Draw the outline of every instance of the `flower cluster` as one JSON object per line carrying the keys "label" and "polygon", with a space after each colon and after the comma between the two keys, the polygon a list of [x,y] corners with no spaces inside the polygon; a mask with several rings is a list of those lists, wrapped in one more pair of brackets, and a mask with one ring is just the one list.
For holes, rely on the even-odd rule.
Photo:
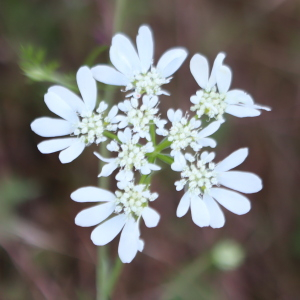
{"label": "flower cluster", "polygon": [[[75,224],[84,227],[99,225],[92,231],[91,239],[95,245],[104,245],[110,242],[121,232],[118,251],[121,260],[125,263],[131,262],[138,252],[143,250],[144,244],[140,237],[139,223],[142,217],[146,226],[151,228],[157,226],[160,216],[149,204],[159,197],[157,193],[151,191],[151,180],[154,172],[162,168],[156,163],[159,160],[170,165],[172,170],[180,173],[180,179],[174,183],[177,191],[185,191],[178,205],[177,216],[182,217],[190,208],[193,222],[200,227],[207,226],[218,228],[224,226],[225,218],[219,204],[236,214],[244,214],[250,210],[250,201],[238,192],[247,193],[256,193],[263,187],[260,178],[252,173],[230,170],[243,163],[249,151],[245,148],[236,151],[216,165],[213,161],[216,154],[201,150],[208,147],[215,148],[217,143],[211,136],[218,130],[224,121],[224,113],[239,117],[252,117],[260,115],[260,109],[271,109],[255,104],[251,96],[240,90],[229,90],[232,75],[230,69],[223,64],[225,54],[221,53],[216,57],[210,76],[208,62],[204,56],[195,53],[190,62],[190,71],[201,89],[190,98],[192,105],[189,112],[184,113],[181,109],[169,109],[167,113],[168,120],[161,118],[159,107],[159,96],[164,95],[171,95],[161,87],[170,82],[174,73],[178,70],[187,57],[187,51],[183,48],[174,48],[164,53],[155,66],[153,62],[154,44],[151,29],[146,24],[139,28],[135,47],[128,37],[118,32],[113,38],[109,53],[112,66],[100,64],[91,68],[84,66],[77,71],[77,83],[82,99],[71,91],[61,86],[51,86],[45,96],[45,102],[49,110],[61,118],[41,117],[31,123],[32,130],[40,136],[55,138],[38,143],[38,149],[43,153],[52,153],[60,150],[59,158],[62,163],[69,163],[79,156],[87,146],[105,142],[111,157],[104,157],[98,152],[93,153],[105,163],[98,177],[107,177],[114,173],[117,181],[117,190],[113,193],[98,187],[89,186],[80,188],[71,194],[71,199],[77,202],[96,202],[97,205],[83,210],[75,217]],[[103,101],[98,102],[96,81],[110,85],[123,86],[123,91],[130,92],[120,102],[108,109],[108,104]],[[204,120],[199,119],[205,115],[209,117]]]}

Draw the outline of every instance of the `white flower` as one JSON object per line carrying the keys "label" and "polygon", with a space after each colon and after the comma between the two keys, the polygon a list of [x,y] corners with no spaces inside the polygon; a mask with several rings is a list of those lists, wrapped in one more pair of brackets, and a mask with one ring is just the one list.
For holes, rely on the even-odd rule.
{"label": "white flower", "polygon": [[83,101],[75,94],[69,90],[61,86],[53,86],[49,88],[48,92],[45,96],[45,103],[51,111],[63,119],[44,117],[34,120],[31,124],[31,129],[37,134],[43,137],[56,137],[70,135],[73,137],[52,139],[38,143],[38,149],[43,153],[51,153],[62,150],[59,155],[59,158],[62,163],[68,163],[72,161],[80,155],[86,146],[92,143],[99,143],[106,140],[103,134],[104,130],[113,131],[117,129],[117,125],[112,123],[117,122],[116,115],[118,111],[117,106],[112,107],[106,118],[103,114],[107,107],[107,103],[101,102],[96,112],[93,112],[96,104],[97,94],[96,83],[89,68],[87,67],[81,67],[77,73],[77,83],[83,99]]}
{"label": "white flower", "polygon": [[225,55],[224,53],[219,53],[215,60],[210,77],[209,76],[209,67],[208,60],[203,56],[199,54],[195,54],[190,61],[190,70],[196,81],[202,90],[197,91],[196,95],[193,95],[190,100],[194,104],[191,108],[192,111],[195,111],[199,118],[204,114],[211,118],[222,119],[224,113],[227,113],[237,117],[252,117],[260,115],[262,113],[258,109],[263,109],[268,111],[272,110],[269,107],[256,105],[250,95],[241,90],[234,90],[228,91],[231,83],[232,74],[230,69],[226,66],[222,65]]}
{"label": "white flower", "polygon": [[241,164],[248,155],[248,148],[243,148],[234,152],[222,161],[216,165],[212,161],[214,158],[214,153],[203,152],[195,164],[186,161],[192,161],[190,156],[184,157],[181,153],[172,165],[173,171],[180,171],[182,179],[176,182],[175,184],[178,191],[186,187],[185,193],[181,199],[177,209],[177,216],[181,217],[186,214],[190,206],[193,222],[200,227],[209,226],[216,228],[224,226],[225,220],[224,215],[218,204],[219,203],[227,209],[236,214],[241,215],[247,213],[251,207],[250,201],[244,196],[236,192],[224,188],[216,187],[221,185],[246,194],[258,192],[262,189],[262,183],[260,178],[256,175],[252,173],[239,171],[229,171]]}
{"label": "white flower", "polygon": [[142,104],[139,108],[139,100],[135,98],[131,98],[130,100],[126,100],[118,104],[119,109],[124,112],[127,116],[118,115],[118,119],[120,122],[118,125],[119,128],[124,128],[128,126],[128,125],[132,125],[132,131],[138,134],[140,138],[145,138],[149,141],[151,140],[150,133],[150,123],[154,124],[158,127],[156,133],[160,135],[166,134],[166,131],[163,127],[166,122],[165,120],[160,120],[158,116],[156,116],[159,110],[157,107],[158,103],[158,96],[152,96],[144,95],[142,99]]}
{"label": "white flower", "polygon": [[194,118],[190,120],[186,117],[184,117],[182,111],[179,109],[175,111],[173,109],[169,109],[167,113],[169,119],[172,123],[172,126],[169,131],[168,136],[168,140],[173,143],[170,146],[172,150],[170,155],[175,156],[179,154],[181,150],[183,150],[189,146],[196,152],[200,150],[203,147],[209,146],[214,148],[216,146],[216,142],[211,138],[207,138],[218,130],[220,126],[220,122],[216,121],[211,123],[205,128],[201,130],[199,128],[201,125],[201,121]]}
{"label": "white flower", "polygon": [[[122,229],[118,250],[119,256],[123,263],[130,263],[136,255],[138,251],[143,251],[144,242],[140,239],[139,222],[142,216],[147,227],[156,227],[160,218],[159,214],[153,209],[149,207],[149,201],[153,201],[159,196],[155,193],[151,194],[148,188],[144,185],[135,185],[131,182],[124,187],[119,187],[121,190],[116,191],[115,194],[100,188],[94,187],[84,187],[77,190],[71,194],[71,199],[77,202],[104,202],[104,203],[85,209],[78,214],[75,219],[75,223],[79,226],[86,227],[94,226],[100,224],[92,231],[91,238],[94,244],[100,246],[105,245],[114,239]],[[110,219],[107,218],[112,215]]]}
{"label": "white flower", "polygon": [[176,48],[169,50],[162,55],[156,67],[153,66],[153,60],[154,44],[151,30],[147,25],[143,25],[139,29],[136,41],[137,47],[137,51],[127,36],[120,33],[116,34],[112,40],[112,44],[110,48],[110,59],[112,63],[117,70],[107,65],[101,65],[95,66],[92,70],[95,79],[106,84],[121,86],[125,86],[127,91],[132,89],[135,97],[139,98],[142,94],[153,95],[169,94],[161,89],[161,85],[168,83],[171,79],[170,76],[177,71],[187,56],[187,51],[183,48]]}
{"label": "white flower", "polygon": [[148,162],[146,155],[146,153],[150,153],[154,151],[154,148],[152,142],[148,142],[145,146],[140,146],[138,143],[139,139],[138,135],[132,135],[131,129],[126,128],[124,132],[120,131],[118,133],[118,137],[121,143],[119,146],[116,141],[112,141],[107,147],[108,150],[118,152],[118,157],[114,158],[103,158],[100,154],[95,152],[94,154],[101,160],[109,164],[104,165],[101,172],[98,177],[102,176],[106,177],[112,174],[112,172],[118,168],[121,168],[121,171],[117,174],[116,179],[120,181],[128,181],[133,178],[133,174],[132,169],[139,170],[143,175],[147,175],[154,171],[162,169],[154,164]]}

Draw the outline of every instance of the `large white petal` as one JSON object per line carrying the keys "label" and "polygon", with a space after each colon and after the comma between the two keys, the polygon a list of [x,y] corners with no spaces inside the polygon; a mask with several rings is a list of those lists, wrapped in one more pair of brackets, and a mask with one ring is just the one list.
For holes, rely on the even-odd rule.
{"label": "large white petal", "polygon": [[69,147],[61,152],[60,151],[59,158],[62,163],[69,163],[73,161],[75,159],[82,153],[85,148],[85,144],[81,141],[78,138],[76,142],[75,142]]}
{"label": "large white petal", "polygon": [[160,216],[158,212],[157,212],[153,209],[149,207],[145,207],[143,210],[142,215],[143,218],[147,227],[149,228],[156,227],[160,219]]}
{"label": "large white petal", "polygon": [[44,99],[45,102],[50,111],[51,111],[57,115],[70,122],[73,124],[75,124],[80,121],[75,111],[64,101],[56,94],[53,93],[53,92],[49,92],[45,94]]}
{"label": "large white petal", "polygon": [[84,66],[78,70],[78,71],[76,76],[79,89],[85,104],[86,110],[89,111],[93,111],[95,107],[97,98],[97,89],[96,82],[91,71],[88,67]]}
{"label": "large white petal", "polygon": [[112,40],[112,45],[110,49],[110,57],[112,62],[117,69],[122,73],[127,76],[131,76],[135,71],[140,71],[140,61],[136,51],[133,45],[127,36],[119,33],[114,36]]}
{"label": "large white petal", "polygon": [[191,200],[191,209],[192,219],[194,223],[200,227],[202,227],[209,226],[210,222],[210,218],[208,210],[204,202],[200,197],[194,196],[193,196]]}
{"label": "large white petal", "polygon": [[119,256],[122,262],[125,263],[130,263],[136,255],[140,245],[139,244],[139,234],[138,225],[136,221],[132,218],[130,218],[126,223],[123,230],[121,234],[118,250]]}
{"label": "large white petal", "polygon": [[248,148],[243,148],[239,149],[234,152],[227,157],[216,165],[215,170],[215,171],[220,172],[224,172],[232,169],[244,162],[244,161],[248,155]]}
{"label": "large white petal", "polygon": [[204,194],[203,200],[206,205],[210,215],[210,223],[209,225],[213,228],[220,228],[224,226],[225,222],[225,218],[224,214],[221,209],[217,203],[212,197],[207,194]]}
{"label": "large white petal", "polygon": [[121,230],[125,224],[126,220],[126,216],[124,214],[120,214],[106,221],[98,226],[92,231],[91,235],[91,239],[95,245],[101,246],[106,244],[113,240],[116,236]]}
{"label": "large white petal", "polygon": [[151,29],[146,25],[144,25],[139,28],[138,34],[136,40],[138,52],[140,60],[141,66],[142,71],[145,72],[150,68],[153,58],[154,45],[153,40]]}
{"label": "large white petal", "polygon": [[210,77],[207,85],[208,89],[212,88],[216,83],[217,81],[216,74],[219,68],[222,66],[224,58],[225,58],[225,53],[222,53],[222,52],[218,54],[214,62]]}
{"label": "large white petal", "polygon": [[87,227],[94,226],[100,223],[110,216],[114,211],[116,205],[112,202],[108,202],[108,203],[97,205],[96,206],[85,209],[78,213],[75,219],[75,224],[82,227]]}
{"label": "large white petal", "polygon": [[97,65],[91,69],[93,75],[96,80],[103,83],[111,85],[124,86],[128,85],[129,81],[127,77],[113,68],[109,66],[105,65]]}
{"label": "large white petal", "polygon": [[190,202],[191,202],[189,193],[187,191],[182,197],[177,208],[176,214],[179,218],[185,215],[187,212],[190,206]]}
{"label": "large white petal", "polygon": [[[190,62],[190,70],[193,76],[198,84],[202,89],[206,89],[208,83],[209,71],[209,64],[207,58],[199,54],[195,54],[192,58]],[[198,99],[199,98],[195,99],[198,100]]]}
{"label": "large white petal", "polygon": [[84,104],[80,97],[65,87],[56,85],[49,88],[48,91],[56,94],[63,100],[75,111],[81,113],[84,109]]}
{"label": "large white petal", "polygon": [[198,143],[203,147],[208,147],[215,148],[217,144],[215,140],[211,138],[204,138]]}
{"label": "large white petal", "polygon": [[227,113],[240,118],[247,117],[255,117],[260,115],[261,113],[260,111],[254,108],[244,106],[236,105],[228,105],[225,111]]}
{"label": "large white petal", "polygon": [[164,53],[158,62],[157,67],[157,69],[159,69],[161,73],[164,77],[168,77],[170,76],[178,70],[186,58],[188,53],[187,53],[186,49],[182,48],[174,48]]}
{"label": "large white petal", "polygon": [[255,193],[261,190],[262,188],[262,182],[260,178],[255,174],[249,172],[235,171],[228,171],[230,172],[226,172],[219,174],[218,178],[218,182],[223,185],[229,188],[245,193]]}
{"label": "large white petal", "polygon": [[235,90],[228,91],[226,94],[225,102],[229,104],[236,104],[241,103],[249,105],[254,104],[254,102],[251,96],[242,90],[235,89]]}
{"label": "large white petal", "polygon": [[216,74],[218,89],[220,93],[224,93],[225,94],[229,89],[231,83],[232,77],[232,73],[229,67],[225,66],[221,66],[217,71]]}
{"label": "large white petal", "polygon": [[251,208],[251,204],[249,200],[244,196],[236,192],[221,188],[212,188],[210,191],[210,195],[214,198],[223,206],[230,211],[236,214],[241,215],[247,213]]}
{"label": "large white petal", "polygon": [[70,146],[78,140],[77,138],[62,138],[58,139],[53,139],[41,142],[37,146],[40,152],[44,154],[47,154],[59,151],[65,149]]}
{"label": "large white petal", "polygon": [[115,195],[109,191],[96,187],[89,186],[87,187],[79,188],[71,194],[71,199],[77,202],[101,202],[106,201],[110,202],[115,200]]}
{"label": "large white petal", "polygon": [[70,122],[60,119],[46,117],[42,117],[35,120],[31,123],[31,129],[37,134],[43,137],[51,137],[67,135],[72,133],[73,131],[73,127]]}
{"label": "large white petal", "polygon": [[101,172],[98,176],[98,177],[102,177],[102,176],[106,177],[111,175],[117,168],[119,166],[114,162],[110,162],[112,163],[109,163],[103,166]]}
{"label": "large white petal", "polygon": [[211,123],[210,124],[199,132],[198,137],[203,138],[204,138],[211,135],[216,132],[219,128],[220,126],[220,122],[216,121]]}

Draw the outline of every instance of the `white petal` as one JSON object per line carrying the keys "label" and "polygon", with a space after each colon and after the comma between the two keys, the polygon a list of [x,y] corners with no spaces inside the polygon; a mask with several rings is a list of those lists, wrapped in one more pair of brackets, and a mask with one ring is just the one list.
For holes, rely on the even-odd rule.
{"label": "white petal", "polygon": [[261,110],[271,111],[272,109],[272,108],[268,106],[264,106],[256,104],[255,104],[252,106],[249,105],[248,107],[252,107],[256,109],[263,109]]}
{"label": "white petal", "polygon": [[158,62],[157,67],[161,72],[164,77],[168,77],[170,76],[178,70],[186,58],[188,53],[187,52],[184,48],[174,48],[164,53]]}
{"label": "white petal", "polygon": [[208,153],[204,158],[203,156],[203,159],[201,154],[201,159],[205,161],[207,163],[211,162],[215,157],[215,153],[213,152]]}
{"label": "white petal", "polygon": [[142,252],[144,248],[144,241],[140,239],[138,245],[138,251]]}
{"label": "white petal", "polygon": [[201,198],[196,196],[193,196],[191,200],[191,209],[192,219],[194,223],[200,227],[202,227],[209,226],[210,222],[210,218],[208,210],[205,204]]}
{"label": "white petal", "polygon": [[148,25],[144,25],[139,28],[138,34],[136,40],[138,52],[141,64],[142,71],[145,72],[149,69],[153,59],[153,49],[154,51],[153,39],[151,30]]}
{"label": "white petal", "polygon": [[124,75],[113,68],[109,66],[105,65],[97,65],[91,69],[93,75],[96,80],[103,83],[111,85],[121,86],[125,86],[130,83],[129,82],[128,78]]}
{"label": "white petal", "polygon": [[150,170],[149,164],[145,164],[147,165],[142,166],[140,170],[140,171],[143,175],[147,175],[151,173],[151,168]]}
{"label": "white petal", "polygon": [[124,214],[120,214],[106,221],[98,226],[93,230],[91,234],[91,238],[94,244],[100,246],[105,245],[114,239],[116,236],[121,230],[125,224],[126,220],[126,216]]}
{"label": "white petal", "polygon": [[246,158],[248,155],[248,148],[242,148],[238,150],[237,150],[224,159],[223,161],[219,162],[215,168],[215,171],[220,172],[224,172],[230,170],[243,163]]}
{"label": "white petal", "polygon": [[182,110],[179,109],[178,108],[175,112],[173,120],[173,122],[177,122],[181,121],[183,114]]}
{"label": "white petal", "polygon": [[201,138],[203,138],[211,135],[216,132],[219,128],[220,126],[220,122],[216,121],[214,122],[213,122],[199,132],[198,136]]}
{"label": "white petal", "polygon": [[173,171],[177,171],[178,172],[182,171],[186,165],[186,160],[184,156],[180,153],[174,157],[174,163],[172,163],[171,168]]}
{"label": "white petal", "polygon": [[78,140],[71,145],[71,146],[64,150],[60,152],[59,157],[61,163],[69,163],[73,161],[75,159],[82,153],[85,148],[85,144],[79,140],[77,139]]}
{"label": "white petal", "polygon": [[88,67],[84,66],[79,69],[76,76],[78,86],[86,107],[87,111],[93,111],[95,107],[97,98],[97,89],[96,82],[91,71]]}
{"label": "white petal", "polygon": [[51,92],[49,92],[44,96],[44,100],[46,104],[50,111],[51,111],[57,115],[70,122],[74,124],[80,121],[76,113],[66,102],[61,99],[58,95]]}
{"label": "white petal", "polygon": [[213,228],[220,228],[224,226],[225,222],[225,218],[224,214],[221,209],[217,203],[212,197],[207,194],[204,194],[203,200],[206,205],[210,215],[210,223],[209,225]]}
{"label": "white petal", "polygon": [[130,263],[136,255],[139,248],[139,234],[138,225],[136,221],[132,218],[130,218],[126,223],[123,230],[121,234],[118,250],[119,256],[122,262],[125,263]]}
{"label": "white petal", "polygon": [[108,114],[108,119],[110,120],[112,119],[117,115],[118,111],[118,106],[116,105],[114,105],[110,110]]}
{"label": "white petal", "polygon": [[43,137],[51,137],[67,135],[72,133],[73,132],[73,128],[70,122],[69,122],[65,120],[46,117],[42,117],[35,120],[31,123],[31,129],[37,134]]}
{"label": "white petal", "polygon": [[148,166],[151,170],[156,171],[161,170],[161,167],[157,165],[149,163]]}
{"label": "white petal", "polygon": [[249,172],[235,171],[228,171],[230,172],[225,172],[220,174],[218,177],[218,182],[223,185],[229,188],[245,193],[255,193],[261,190],[262,188],[262,182],[260,178],[255,174]]}
{"label": "white petal", "polygon": [[73,192],[70,197],[74,201],[82,203],[83,202],[101,202],[106,201],[110,202],[115,200],[115,195],[109,191],[96,187],[89,186],[87,187],[80,188]]}
{"label": "white petal", "polygon": [[225,66],[222,66],[217,70],[216,75],[218,88],[219,92],[223,93],[225,94],[229,89],[231,82],[232,77],[232,73],[229,67]]}
{"label": "white petal", "polygon": [[77,138],[63,138],[59,139],[53,139],[45,141],[42,142],[38,144],[38,148],[41,153],[46,154],[47,154],[59,151],[65,149],[70,146],[78,140]]}
{"label": "white petal", "polygon": [[241,103],[249,105],[254,104],[254,102],[251,96],[242,90],[238,90],[237,89],[229,91],[226,93],[226,97],[225,102],[229,104],[236,104]]}
{"label": "white petal", "polygon": [[191,103],[196,104],[198,104],[200,102],[200,98],[198,96],[194,95],[190,97],[190,99]]}
{"label": "white petal", "polygon": [[[112,40],[112,44],[111,49],[114,53],[112,53],[114,56],[113,60],[114,59],[115,61],[112,60],[112,62],[118,70],[124,74],[124,75],[128,76],[132,75],[134,71],[140,71],[140,61],[136,51],[133,45],[126,35],[118,33],[114,36]],[[117,65],[115,63],[116,61]]]}
{"label": "white petal", "polygon": [[132,180],[134,176],[134,173],[132,171],[128,170],[120,170],[116,176],[116,180],[121,181],[125,181],[127,182]]}
{"label": "white petal", "polygon": [[190,206],[191,200],[190,201],[190,196],[188,192],[186,192],[182,197],[177,208],[176,214],[179,218],[185,215],[187,212]]}
{"label": "white petal", "polygon": [[114,211],[116,205],[112,202],[108,202],[108,203],[97,205],[96,206],[85,209],[79,213],[77,215],[75,219],[75,224],[79,226],[84,227],[94,226],[100,223],[110,216]]}
{"label": "white petal", "polygon": [[208,147],[215,148],[217,144],[215,140],[211,138],[204,138],[198,143],[203,147]]}
{"label": "white petal", "polygon": [[249,200],[244,196],[236,192],[231,191],[221,188],[212,188],[210,191],[210,195],[214,198],[223,206],[230,211],[236,214],[241,215],[247,213],[251,209],[251,205]]}
{"label": "white petal", "polygon": [[175,115],[174,109],[169,109],[167,112],[168,119],[172,122],[173,122],[174,118],[174,113]]}
{"label": "white petal", "polygon": [[160,216],[158,212],[157,212],[153,209],[149,207],[145,207],[142,213],[142,216],[144,220],[145,224],[148,228],[156,227],[160,219]]}
{"label": "white petal", "polygon": [[110,163],[115,161],[115,158],[106,158],[99,154],[100,153],[94,152],[94,155],[98,157],[101,161],[105,162]]}
{"label": "white petal", "polygon": [[225,54],[221,52],[221,53],[218,54],[214,62],[210,77],[208,82],[208,86],[207,86],[209,89],[213,87],[216,83],[217,81],[216,74],[218,70],[222,65],[223,61],[225,57]]}
{"label": "white petal", "polygon": [[[190,62],[190,70],[193,76],[198,84],[202,89],[206,89],[208,83],[209,69],[209,64],[207,58],[199,54],[195,54],[192,58]],[[199,99],[195,99],[196,102],[199,103]],[[197,96],[191,96],[195,98]]]}
{"label": "white petal", "polygon": [[49,88],[48,91],[56,94],[63,100],[75,111],[81,113],[84,109],[84,104],[80,97],[65,87],[56,85]]}
{"label": "white petal", "polygon": [[225,112],[234,116],[242,118],[245,117],[253,117],[258,116],[262,113],[259,110],[252,108],[244,106],[236,105],[228,105],[226,109],[225,108]]}
{"label": "white petal", "polygon": [[103,166],[101,172],[98,176],[99,177],[103,177],[101,176],[105,177],[109,176],[116,170],[118,166],[115,162],[110,162],[112,163],[109,163]]}

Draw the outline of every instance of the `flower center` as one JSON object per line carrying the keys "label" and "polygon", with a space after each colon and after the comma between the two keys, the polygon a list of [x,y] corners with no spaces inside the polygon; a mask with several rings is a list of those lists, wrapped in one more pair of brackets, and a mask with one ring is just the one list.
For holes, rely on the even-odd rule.
{"label": "flower center", "polygon": [[131,170],[133,166],[138,170],[143,166],[148,163],[148,162],[145,157],[146,152],[143,147],[140,147],[135,144],[131,142],[124,144],[121,145],[122,150],[118,155],[116,162],[119,166],[124,168],[126,170]]}
{"label": "flower center", "polygon": [[161,85],[165,84],[170,82],[170,80],[171,79],[162,77],[160,73],[158,72],[156,68],[152,67],[151,66],[151,70],[146,73],[139,73],[135,75],[134,76],[131,83],[134,88],[136,93],[141,95],[143,94],[152,95],[156,95],[160,93],[161,89]]}
{"label": "flower center", "polygon": [[133,183],[129,183],[124,189],[124,191],[115,191],[116,199],[116,204],[115,213],[119,214],[120,213],[124,213],[127,215],[131,214],[135,219],[140,217],[144,208],[148,206],[148,201],[152,201],[156,199],[158,195],[156,193],[150,194],[149,190],[145,189],[145,185],[134,185]]}
{"label": "flower center", "polygon": [[92,112],[87,114],[86,114],[76,126],[75,125],[74,135],[78,136],[85,144],[98,143],[106,139],[103,135],[106,126],[105,125],[102,114],[97,114]]}
{"label": "flower center", "polygon": [[196,96],[197,96],[199,100],[199,102],[191,107],[191,111],[196,111],[196,113],[199,118],[203,115],[205,114],[206,115],[210,118],[221,119],[224,113],[227,106],[227,105],[224,100],[226,95],[218,93],[215,86],[209,91],[204,90],[198,91]]}
{"label": "flower center", "polygon": [[190,193],[197,195],[203,194],[207,191],[214,185],[218,183],[216,176],[216,172],[214,170],[216,164],[212,163],[207,164],[204,160],[198,160],[197,165],[193,165],[189,166],[181,173],[182,179],[180,180],[180,184],[188,184],[188,189]]}
{"label": "flower center", "polygon": [[192,124],[187,122],[189,121],[185,118],[182,118],[179,122],[175,123],[171,128],[169,132],[168,140],[172,142],[171,147],[173,150],[178,151],[181,149],[184,149],[197,139],[197,130],[194,130],[194,128]]}

